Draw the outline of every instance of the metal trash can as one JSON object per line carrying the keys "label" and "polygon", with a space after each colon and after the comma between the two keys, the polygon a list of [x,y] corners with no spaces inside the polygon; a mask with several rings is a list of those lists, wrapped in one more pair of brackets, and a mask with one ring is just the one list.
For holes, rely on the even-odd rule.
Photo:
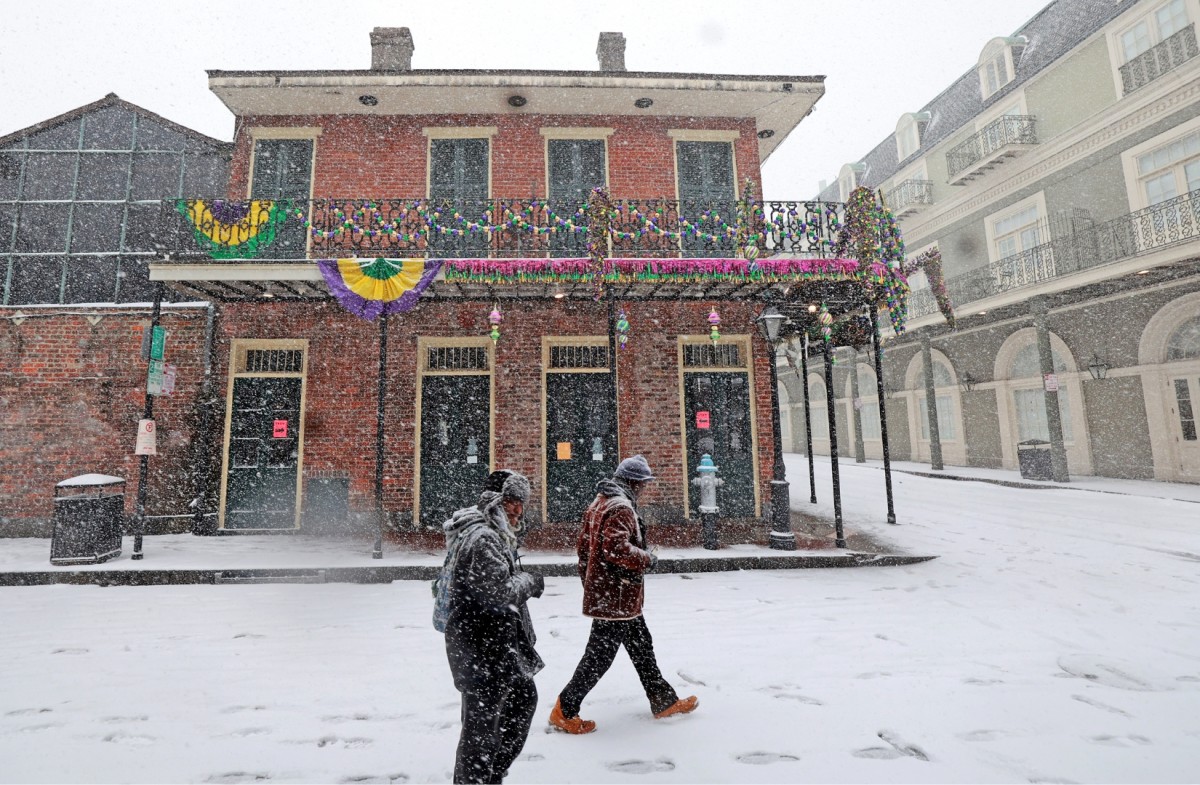
{"label": "metal trash can", "polygon": [[1020,473],[1023,479],[1048,481],[1053,479],[1051,461],[1050,442],[1036,438],[1018,443],[1017,450]]}
{"label": "metal trash can", "polygon": [[55,487],[52,526],[51,565],[71,565],[101,563],[121,555],[124,512],[124,478],[99,474],[85,474],[59,482]]}

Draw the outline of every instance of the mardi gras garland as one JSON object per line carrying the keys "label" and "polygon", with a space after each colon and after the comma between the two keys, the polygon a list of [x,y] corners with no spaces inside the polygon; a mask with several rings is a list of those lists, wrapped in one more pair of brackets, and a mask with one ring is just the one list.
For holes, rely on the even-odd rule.
{"label": "mardi gras garland", "polygon": [[197,200],[177,200],[174,207],[191,223],[198,246],[213,258],[254,258],[273,243],[277,235],[277,229],[287,218],[291,205],[285,201],[253,200],[248,202],[217,200]]}
{"label": "mardi gras garland", "polygon": [[318,260],[317,264],[330,290],[345,309],[364,319],[373,320],[381,315],[411,310],[417,303],[421,294],[436,277],[442,265],[442,260],[411,259],[407,260],[350,258],[337,260]]}
{"label": "mardi gras garland", "polygon": [[934,295],[937,306],[951,328],[955,328],[956,320],[952,303],[945,282],[942,266],[942,259],[939,248],[935,246],[907,263],[905,269],[911,273],[919,269],[924,270],[930,288]]}
{"label": "mardi gras garland", "polygon": [[[601,283],[667,283],[684,284],[721,282],[756,283],[797,282],[807,280],[852,280],[860,277],[860,263],[853,259],[660,259],[653,258],[610,259],[589,257],[552,259],[447,259],[443,265],[445,281],[485,284],[531,284],[595,282],[598,263]],[[883,280],[885,269],[880,265],[876,265],[864,274],[871,280]]]}

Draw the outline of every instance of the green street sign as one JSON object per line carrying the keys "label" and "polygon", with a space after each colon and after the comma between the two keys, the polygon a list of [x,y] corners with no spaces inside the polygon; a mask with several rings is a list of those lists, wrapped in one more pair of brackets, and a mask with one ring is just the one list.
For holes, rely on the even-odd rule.
{"label": "green street sign", "polygon": [[149,363],[149,367],[147,379],[147,394],[157,396],[164,394],[165,378],[165,370],[164,363],[160,360],[155,360],[151,359]]}
{"label": "green street sign", "polygon": [[160,326],[155,326],[152,330],[150,353],[151,359],[158,360],[162,360],[164,356],[166,334],[166,330]]}

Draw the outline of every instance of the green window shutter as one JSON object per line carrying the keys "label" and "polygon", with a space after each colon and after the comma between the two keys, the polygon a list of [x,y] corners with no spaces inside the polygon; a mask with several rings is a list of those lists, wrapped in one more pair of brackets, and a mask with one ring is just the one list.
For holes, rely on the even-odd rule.
{"label": "green window shutter", "polygon": [[489,144],[487,139],[436,139],[431,142],[430,197],[437,199],[483,199],[488,197],[488,162]]}
{"label": "green window shutter", "polygon": [[313,140],[283,140],[265,139],[256,141],[254,152],[254,172],[251,199],[295,199],[308,200],[310,193]]}
{"label": "green window shutter", "polygon": [[677,143],[679,195],[681,199],[708,202],[731,202],[734,198],[733,168],[731,144],[724,142],[682,142]]}
{"label": "green window shutter", "polygon": [[603,140],[550,140],[548,149],[550,169],[549,177],[550,199],[556,202],[583,204],[592,188],[605,186],[605,144]]}

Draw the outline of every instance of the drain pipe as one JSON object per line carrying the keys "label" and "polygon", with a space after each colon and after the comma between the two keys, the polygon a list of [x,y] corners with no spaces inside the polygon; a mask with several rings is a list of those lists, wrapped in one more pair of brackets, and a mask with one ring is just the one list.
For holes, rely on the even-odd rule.
{"label": "drain pipe", "polygon": [[206,502],[213,497],[213,474],[207,465],[211,435],[212,409],[216,402],[212,397],[213,348],[215,333],[215,306],[210,302],[207,307],[203,359],[203,377],[199,396],[200,409],[196,447],[193,453],[193,467],[196,472],[195,483],[195,494],[191,504],[193,511],[192,534],[200,536],[214,534],[215,527],[205,519],[216,514],[206,512]]}

